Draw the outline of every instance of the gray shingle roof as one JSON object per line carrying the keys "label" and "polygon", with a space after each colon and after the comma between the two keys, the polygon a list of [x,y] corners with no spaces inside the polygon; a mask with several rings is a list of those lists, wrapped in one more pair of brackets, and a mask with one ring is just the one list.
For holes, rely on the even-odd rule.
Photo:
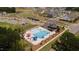
{"label": "gray shingle roof", "polygon": [[62,15],[60,18],[64,20],[65,20],[69,21],[74,20],[79,17],[79,13],[77,12],[70,12],[72,13]]}

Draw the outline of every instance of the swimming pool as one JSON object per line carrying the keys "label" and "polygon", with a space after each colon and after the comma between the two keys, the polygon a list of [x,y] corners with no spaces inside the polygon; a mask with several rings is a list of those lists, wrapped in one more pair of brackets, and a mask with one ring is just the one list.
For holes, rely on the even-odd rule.
{"label": "swimming pool", "polygon": [[34,27],[36,28],[32,28],[32,29],[25,32],[24,35],[25,40],[26,40],[33,44],[33,45],[37,45],[39,43],[44,40],[46,40],[46,38],[48,38],[52,33],[52,35],[56,32],[52,32],[42,27]]}
{"label": "swimming pool", "polygon": [[[50,33],[49,31],[44,29],[40,27],[38,28],[37,28],[33,30],[32,31],[33,35],[32,40],[36,41],[37,40],[41,40],[42,39]],[[36,40],[33,39],[36,38]]]}

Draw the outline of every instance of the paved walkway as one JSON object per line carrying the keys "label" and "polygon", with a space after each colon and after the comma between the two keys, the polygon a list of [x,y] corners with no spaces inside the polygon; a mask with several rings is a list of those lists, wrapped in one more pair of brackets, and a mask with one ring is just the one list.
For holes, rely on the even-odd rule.
{"label": "paved walkway", "polygon": [[42,46],[35,51],[39,51],[40,50],[52,41],[54,40],[60,36],[66,31],[69,29],[67,28],[65,28],[65,30],[52,39]]}

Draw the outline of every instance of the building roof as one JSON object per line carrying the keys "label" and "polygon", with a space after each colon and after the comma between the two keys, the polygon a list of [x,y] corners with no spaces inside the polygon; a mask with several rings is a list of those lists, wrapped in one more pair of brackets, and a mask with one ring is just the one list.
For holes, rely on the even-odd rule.
{"label": "building roof", "polygon": [[43,27],[49,30],[50,29],[52,31],[56,29],[57,29],[58,25],[57,27],[57,22],[54,20],[51,19],[47,21],[48,22],[44,24]]}
{"label": "building roof", "polygon": [[65,14],[60,17],[61,19],[69,21],[74,20],[79,17],[79,13],[77,12],[71,12],[66,14]]}

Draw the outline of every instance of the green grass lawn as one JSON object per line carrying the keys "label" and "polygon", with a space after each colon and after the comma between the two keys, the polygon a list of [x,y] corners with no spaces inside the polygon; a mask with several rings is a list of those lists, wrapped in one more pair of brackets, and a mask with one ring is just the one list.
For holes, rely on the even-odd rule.
{"label": "green grass lawn", "polygon": [[31,50],[31,46],[32,46],[30,43],[23,39],[21,39],[19,43],[21,46],[22,47],[23,47],[25,51],[30,51]]}
{"label": "green grass lawn", "polygon": [[42,16],[39,15],[38,12],[36,14],[32,9],[26,8],[28,9],[18,8],[15,10],[20,11],[22,12],[18,14],[16,14],[16,16],[25,17],[31,17],[41,20],[45,20],[46,18]]}
{"label": "green grass lawn", "polygon": [[41,16],[38,16],[40,15],[33,13],[35,12],[22,12],[24,13],[19,13],[18,16],[23,17],[32,17],[40,20],[44,20],[45,18]]}
{"label": "green grass lawn", "polygon": [[30,24],[22,25],[16,24],[12,24],[4,22],[0,22],[0,27],[12,28],[13,29],[19,28],[23,30],[23,31],[26,30],[30,29],[38,25],[33,25],[29,23]]}
{"label": "green grass lawn", "polygon": [[16,25],[11,24],[4,22],[0,22],[0,27],[3,27],[15,29],[16,28],[20,26],[16,24]]}

